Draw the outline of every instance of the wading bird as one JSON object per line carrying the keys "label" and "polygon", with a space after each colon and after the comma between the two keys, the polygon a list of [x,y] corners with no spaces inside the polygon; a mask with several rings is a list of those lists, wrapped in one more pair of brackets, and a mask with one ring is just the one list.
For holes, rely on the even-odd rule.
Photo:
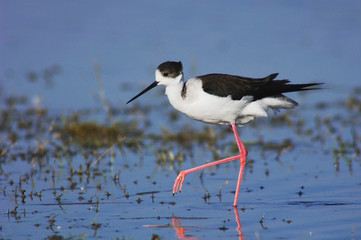
{"label": "wading bird", "polygon": [[286,109],[290,109],[298,106],[297,102],[283,95],[283,93],[318,89],[316,86],[323,83],[291,84],[289,80],[274,80],[279,73],[275,73],[263,78],[251,78],[225,74],[209,74],[195,77],[184,82],[182,62],[167,61],[159,65],[155,72],[155,81],[145,89],[127,102],[127,104],[134,100],[151,89],[159,85],[165,86],[165,92],[172,106],[177,110],[196,120],[212,124],[230,125],[232,131],[235,137],[240,154],[235,156],[223,159],[206,164],[186,170],[181,171],[175,181],[173,188],[173,195],[182,189],[183,183],[186,175],[195,171],[219,164],[235,160],[240,159],[240,168],[233,206],[237,206],[239,191],[243,173],[246,161],[247,151],[237,133],[236,125],[241,126],[253,120],[257,117],[267,117],[270,110]]}

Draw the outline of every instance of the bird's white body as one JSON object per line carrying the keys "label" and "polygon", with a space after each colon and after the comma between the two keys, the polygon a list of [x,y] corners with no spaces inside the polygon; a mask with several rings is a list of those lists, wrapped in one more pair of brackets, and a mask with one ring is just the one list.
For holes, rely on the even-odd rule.
{"label": "bird's white body", "polygon": [[221,97],[204,92],[202,86],[202,81],[197,78],[191,78],[186,83],[186,95],[183,97],[181,93],[183,88],[184,82],[183,74],[179,75],[176,79],[171,79],[162,76],[158,69],[156,72],[156,80],[160,85],[164,85],[166,87],[165,92],[172,106],[177,110],[185,114],[193,119],[212,124],[228,124],[235,123],[240,126],[247,123],[257,117],[267,117],[268,113],[271,109],[275,110],[279,108],[285,108],[287,109],[295,107],[294,102],[289,101],[289,99],[284,97],[270,97],[264,98],[254,101],[252,96],[245,96],[239,100],[232,100],[231,96]]}

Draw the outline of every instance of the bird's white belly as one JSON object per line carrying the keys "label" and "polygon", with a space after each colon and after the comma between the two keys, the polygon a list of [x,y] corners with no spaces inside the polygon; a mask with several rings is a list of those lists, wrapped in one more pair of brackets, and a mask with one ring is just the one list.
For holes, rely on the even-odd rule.
{"label": "bird's white belly", "polygon": [[210,102],[199,101],[192,103],[186,106],[179,110],[187,115],[192,118],[201,121],[208,123],[221,124],[228,124],[235,121],[240,110],[242,106],[239,106],[242,104],[237,104],[233,103],[227,98],[220,102],[218,101],[208,101]]}
{"label": "bird's white belly", "polygon": [[246,100],[232,100],[231,97],[220,97],[213,95],[208,94],[203,92],[198,92],[197,96],[192,96],[189,94],[185,99],[181,98],[173,98],[168,95],[170,102],[174,108],[192,118],[206,123],[217,124],[229,124],[235,121],[240,117],[242,110],[245,106],[247,102]]}

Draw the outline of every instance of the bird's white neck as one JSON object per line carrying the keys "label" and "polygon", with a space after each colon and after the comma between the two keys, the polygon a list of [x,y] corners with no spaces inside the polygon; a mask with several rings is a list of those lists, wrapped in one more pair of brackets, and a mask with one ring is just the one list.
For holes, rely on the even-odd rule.
{"label": "bird's white neck", "polygon": [[185,95],[183,98],[182,94],[182,90],[185,83],[184,82],[182,78],[178,83],[174,83],[170,85],[166,86],[165,93],[167,95],[170,102],[173,107],[179,111],[183,112],[182,109],[184,105],[184,104],[181,103],[184,102],[185,98]]}

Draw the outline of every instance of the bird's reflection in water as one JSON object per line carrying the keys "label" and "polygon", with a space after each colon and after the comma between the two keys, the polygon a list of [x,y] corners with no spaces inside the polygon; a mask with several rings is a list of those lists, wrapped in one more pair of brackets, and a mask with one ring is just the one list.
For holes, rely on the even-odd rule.
{"label": "bird's reflection in water", "polygon": [[192,236],[188,236],[184,234],[187,232],[190,232],[190,230],[188,230],[181,225],[181,218],[176,217],[172,217],[172,225],[176,233],[176,236],[180,239],[194,240],[198,240],[198,238]]}
{"label": "bird's reflection in water", "polygon": [[[190,233],[192,232],[181,225],[181,218],[176,217],[172,217],[172,223],[173,227],[176,232],[177,237],[180,239],[183,239],[194,240],[199,238],[194,237],[189,235],[189,236],[184,233],[188,232]],[[238,236],[240,240],[243,240],[243,233],[241,229],[242,226],[239,217],[239,215],[237,207],[234,207],[235,220],[237,224],[237,226],[236,231],[238,232]]]}
{"label": "bird's reflection in water", "polygon": [[[199,239],[198,238],[191,235],[192,233],[191,227],[192,228],[196,228],[192,226],[187,227],[183,227],[181,221],[182,218],[180,217],[173,216],[172,219],[172,227],[174,228],[176,236],[180,239],[195,240]],[[237,224],[237,226],[236,230],[238,234],[238,238],[239,240],[243,240],[243,233],[241,229],[242,226],[239,217],[238,209],[235,206],[234,208],[235,220]],[[167,225],[144,225],[144,227],[155,228],[166,228],[170,227],[168,223]]]}
{"label": "bird's reflection in water", "polygon": [[237,225],[236,231],[237,231],[239,235],[239,239],[242,240],[243,240],[243,233],[241,229],[242,226],[241,225],[240,218],[239,220],[239,215],[237,207],[234,207],[235,218]]}

